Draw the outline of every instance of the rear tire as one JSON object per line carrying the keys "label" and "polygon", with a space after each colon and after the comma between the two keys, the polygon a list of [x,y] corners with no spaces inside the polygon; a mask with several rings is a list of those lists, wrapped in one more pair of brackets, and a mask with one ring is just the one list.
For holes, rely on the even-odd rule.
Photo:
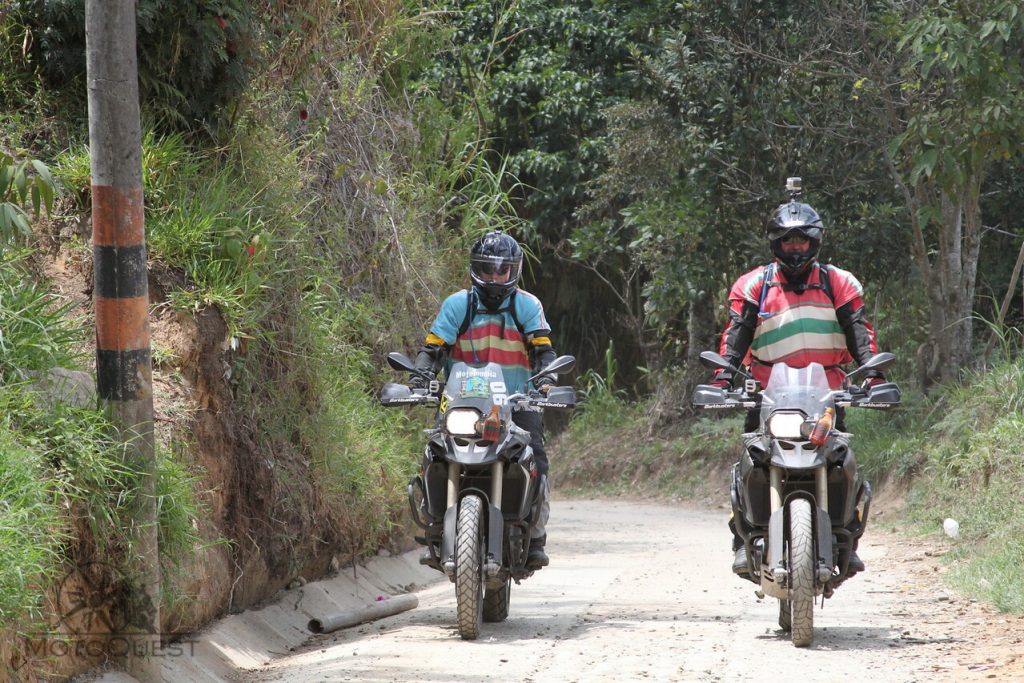
{"label": "rear tire", "polygon": [[[815,558],[811,508],[811,504],[807,499],[799,498],[789,502],[789,546],[788,551],[790,588],[791,636],[794,646],[801,647],[809,646],[813,639],[813,613],[815,598]],[[782,621],[782,608],[780,608],[780,626]]]}
{"label": "rear tire", "polygon": [[456,566],[455,577],[458,629],[461,637],[466,640],[474,640],[479,636],[482,614],[482,574],[483,526],[482,501],[478,496],[470,495],[462,499],[460,503],[457,520],[455,546],[455,556]]}
{"label": "rear tire", "polygon": [[790,601],[786,599],[779,599],[779,614],[778,621],[779,627],[784,631],[789,633],[792,629],[792,607]]}
{"label": "rear tire", "polygon": [[511,576],[508,576],[503,584],[500,588],[494,589],[489,588],[485,590],[483,604],[483,621],[493,623],[504,621],[508,617],[510,604],[511,582]]}

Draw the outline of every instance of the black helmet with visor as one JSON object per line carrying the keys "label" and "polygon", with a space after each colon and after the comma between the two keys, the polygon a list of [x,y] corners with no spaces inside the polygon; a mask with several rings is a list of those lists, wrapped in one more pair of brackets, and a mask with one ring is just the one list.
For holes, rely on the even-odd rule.
{"label": "black helmet with visor", "polygon": [[[778,206],[766,225],[766,231],[772,252],[779,262],[783,273],[789,278],[803,276],[817,257],[820,247],[824,230],[821,218],[810,205],[794,201]],[[782,245],[783,239],[795,235],[805,237],[811,242],[806,252],[784,252]]]}
{"label": "black helmet with visor", "polygon": [[490,309],[497,309],[506,296],[517,287],[522,270],[523,250],[515,239],[500,231],[492,231],[479,239],[472,247],[470,253],[470,276],[481,301]]}

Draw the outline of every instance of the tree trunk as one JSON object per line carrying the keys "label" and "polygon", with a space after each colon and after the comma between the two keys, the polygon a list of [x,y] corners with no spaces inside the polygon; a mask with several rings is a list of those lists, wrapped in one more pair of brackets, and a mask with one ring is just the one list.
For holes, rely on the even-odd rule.
{"label": "tree trunk", "polygon": [[699,293],[691,297],[688,303],[687,340],[685,367],[680,389],[681,410],[685,414],[692,414],[691,397],[695,386],[709,380],[711,371],[701,365],[699,354],[706,350],[718,350],[718,337],[721,331],[715,316],[714,299],[706,293]]}
{"label": "tree trunk", "polygon": [[711,371],[703,367],[700,363],[699,354],[706,350],[718,351],[718,338],[721,331],[715,318],[714,303],[712,298],[704,292],[691,297],[688,306],[687,337],[686,366],[686,381],[690,388],[706,380],[709,376]]}
{"label": "tree trunk", "polygon": [[939,250],[934,269],[937,277],[933,278],[929,299],[931,309],[931,336],[936,348],[927,375],[930,382],[945,382],[959,378],[961,370],[970,364],[972,356],[973,334],[973,307],[981,239],[980,188],[980,174],[974,172],[959,196],[953,197],[943,193],[940,200]]}
{"label": "tree trunk", "polygon": [[[918,350],[919,379],[923,388],[959,378],[961,371],[971,362],[973,337],[973,308],[981,240],[980,188],[982,174],[974,172],[960,195],[952,197],[936,188],[927,189],[917,188],[912,192],[902,182],[894,164],[889,167],[903,189],[914,234],[912,255],[926,289],[929,306],[929,338]],[[925,225],[919,220],[923,207],[938,206],[940,219],[937,227],[937,255],[931,257],[925,238]]]}

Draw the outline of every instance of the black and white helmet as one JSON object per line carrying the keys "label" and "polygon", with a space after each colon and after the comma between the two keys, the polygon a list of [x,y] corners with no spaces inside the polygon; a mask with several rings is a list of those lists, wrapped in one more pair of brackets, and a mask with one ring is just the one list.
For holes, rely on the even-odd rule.
{"label": "black and white helmet", "polygon": [[[505,297],[517,287],[521,274],[523,258],[523,250],[515,239],[501,231],[492,231],[479,239],[470,250],[470,276],[480,299],[488,308],[497,308]],[[495,274],[507,275],[503,282],[493,282]]]}
{"label": "black and white helmet", "polygon": [[[824,228],[819,214],[808,204],[792,201],[778,207],[773,213],[766,225],[766,231],[772,252],[779,262],[783,272],[787,277],[800,276],[806,271],[817,257],[821,245]],[[795,232],[802,235],[810,241],[810,247],[805,253],[786,253],[782,248],[782,239]]]}

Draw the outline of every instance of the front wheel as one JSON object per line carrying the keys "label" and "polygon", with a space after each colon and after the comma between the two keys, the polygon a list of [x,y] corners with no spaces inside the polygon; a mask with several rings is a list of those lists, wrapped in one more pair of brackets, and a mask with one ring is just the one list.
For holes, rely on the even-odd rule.
{"label": "front wheel", "polygon": [[[789,606],[792,643],[798,647],[805,647],[811,644],[813,637],[813,613],[815,598],[815,553],[810,500],[798,498],[789,502],[789,539],[788,556],[789,578]],[[783,620],[784,608],[780,607],[780,624],[784,629]]]}
{"label": "front wheel", "polygon": [[482,501],[478,496],[470,495],[462,499],[458,512],[455,545],[455,557],[456,565],[455,578],[458,628],[461,638],[474,641],[479,635],[482,617],[482,578],[483,524]]}

